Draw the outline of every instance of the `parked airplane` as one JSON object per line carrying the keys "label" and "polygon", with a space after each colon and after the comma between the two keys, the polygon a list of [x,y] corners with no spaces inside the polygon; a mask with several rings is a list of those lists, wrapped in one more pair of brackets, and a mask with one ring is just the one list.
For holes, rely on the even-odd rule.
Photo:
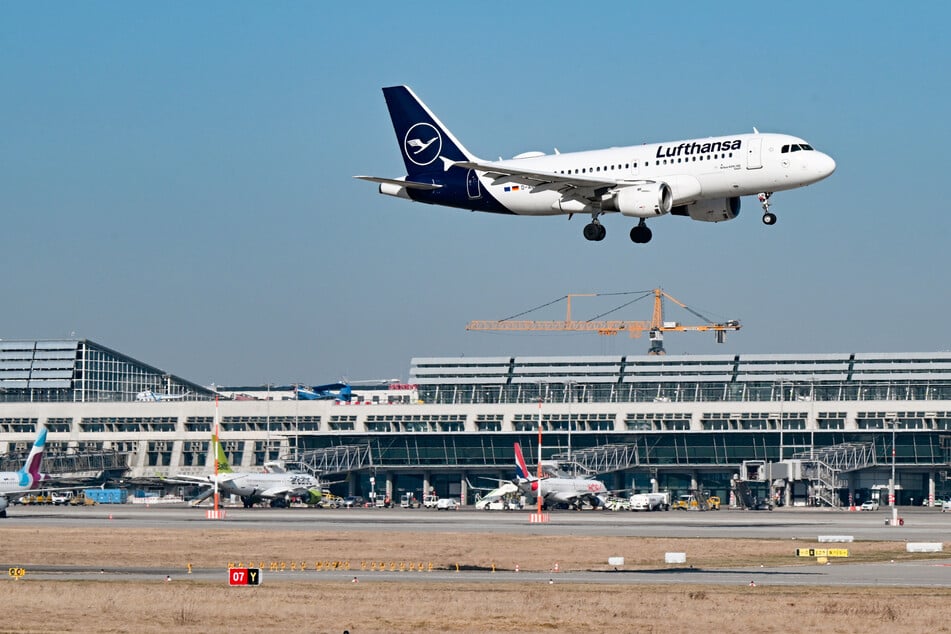
{"label": "parked airplane", "polygon": [[180,400],[185,398],[189,393],[187,392],[175,395],[158,393],[152,390],[144,390],[136,394],[136,400],[142,402],[156,402],[170,400]]}
{"label": "parked airplane", "polygon": [[519,443],[514,443],[517,478],[515,482],[526,496],[536,497],[541,494],[544,507],[555,507],[563,505],[579,508],[586,502],[595,508],[604,504],[603,496],[607,496],[608,491],[604,484],[597,480],[585,478],[572,478],[551,476],[539,478],[532,475],[527,466]]}
{"label": "parked airplane", "polygon": [[212,439],[215,446],[218,465],[217,475],[211,474],[204,476],[174,476],[170,481],[183,481],[209,487],[202,495],[191,502],[196,506],[213,495],[216,477],[219,495],[234,495],[240,498],[245,508],[249,508],[255,503],[262,500],[269,500],[272,507],[286,507],[291,498],[299,498],[309,504],[317,504],[322,496],[320,483],[318,479],[308,474],[293,472],[243,473],[233,471],[217,438],[213,434]]}
{"label": "parked airplane", "polygon": [[23,466],[18,471],[8,472],[0,472],[0,518],[6,517],[6,509],[11,501],[37,489],[40,482],[47,478],[40,472],[47,436],[47,429],[42,427]]}
{"label": "parked airplane", "polygon": [[760,132],[754,128],[752,133],[568,153],[525,152],[509,160],[485,161],[470,153],[407,86],[382,88],[408,175],[398,178],[355,176],[379,184],[379,193],[415,201],[477,211],[536,216],[590,214],[591,219],[582,232],[587,241],[603,241],[606,233],[599,216],[613,211],[638,220],[629,237],[636,243],[648,243],[653,235],[645,220],[670,213],[701,221],[718,222],[735,218],[740,211],[740,196],[757,195],[763,209],[763,223],[775,225],[776,215],[769,210],[772,193],[810,185],[831,175],[837,167],[833,159],[796,136]]}
{"label": "parked airplane", "polygon": [[336,383],[310,387],[298,385],[294,387],[294,391],[298,400],[325,400],[350,401],[352,397],[352,391],[350,385],[343,383]]}

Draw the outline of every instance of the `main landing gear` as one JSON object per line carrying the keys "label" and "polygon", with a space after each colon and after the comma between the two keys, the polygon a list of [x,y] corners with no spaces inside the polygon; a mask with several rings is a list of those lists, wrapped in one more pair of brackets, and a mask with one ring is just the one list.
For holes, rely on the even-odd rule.
{"label": "main landing gear", "polygon": [[774,225],[777,221],[777,216],[769,211],[770,205],[769,199],[772,195],[772,192],[758,193],[758,199],[761,203],[764,213],[762,220],[765,225]]}
{"label": "main landing gear", "polygon": [[643,218],[639,221],[638,225],[633,228],[630,233],[630,238],[634,243],[641,244],[648,243],[652,237],[652,231],[646,226],[646,222]]}
{"label": "main landing gear", "polygon": [[[583,234],[586,240],[593,241],[600,241],[604,239],[606,235],[606,230],[596,217],[592,221],[583,228]],[[644,244],[650,241],[652,237],[652,232],[647,226],[645,220],[641,219],[637,226],[632,229],[630,233],[631,240],[635,243]]]}
{"label": "main landing gear", "polygon": [[606,230],[596,217],[593,217],[592,222],[584,226],[583,233],[586,240],[591,241],[600,241],[604,239],[606,235]]}

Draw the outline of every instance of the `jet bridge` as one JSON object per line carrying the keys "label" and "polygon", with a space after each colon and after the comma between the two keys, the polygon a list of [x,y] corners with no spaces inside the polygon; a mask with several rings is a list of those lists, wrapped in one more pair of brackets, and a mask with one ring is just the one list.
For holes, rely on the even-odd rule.
{"label": "jet bridge", "polygon": [[[809,482],[812,497],[818,501],[834,508],[842,507],[837,491],[848,487],[848,481],[840,476],[845,473],[861,470],[876,465],[877,461],[874,443],[842,443],[821,448],[798,452],[789,459],[780,462],[770,463],[760,460],[743,461],[741,467],[739,480],[747,482],[771,482],[776,486],[790,487],[794,482]],[[738,496],[742,493],[738,488]]]}
{"label": "jet bridge", "polygon": [[[43,472],[59,478],[68,477],[82,478],[117,477],[129,470],[130,458],[131,454],[127,452],[106,451],[90,452],[83,451],[82,453],[68,454],[58,454],[44,453],[42,467]],[[20,469],[23,464],[24,457],[20,455],[9,455],[0,460],[0,471],[14,471]]]}
{"label": "jet bridge", "polygon": [[359,445],[342,445],[304,452],[298,456],[285,461],[288,470],[297,470],[308,473],[316,477],[362,470],[373,467],[371,448],[370,444],[361,444]]}
{"label": "jet bridge", "polygon": [[610,444],[574,451],[570,454],[570,461],[567,453],[556,454],[553,458],[563,466],[575,469],[574,473],[584,476],[590,476],[623,470],[641,466],[642,462],[638,444]]}

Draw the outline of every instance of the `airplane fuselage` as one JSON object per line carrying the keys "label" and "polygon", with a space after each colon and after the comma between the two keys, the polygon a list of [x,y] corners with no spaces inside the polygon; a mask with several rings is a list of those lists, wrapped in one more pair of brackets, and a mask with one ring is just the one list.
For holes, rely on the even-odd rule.
{"label": "airplane fuselage", "polygon": [[233,473],[219,475],[218,485],[220,493],[241,497],[266,496],[269,491],[279,490],[283,492],[303,491],[320,487],[319,482],[316,478],[307,474],[289,473],[272,474],[266,473]]}
{"label": "airplane fuselage", "polygon": [[[656,181],[667,183],[672,190],[674,207],[712,199],[724,199],[799,188],[823,180],[835,167],[826,154],[812,150],[790,152],[787,148],[808,146],[805,140],[785,134],[759,133],[706,138],[529,157],[495,162],[500,167],[627,182]],[[479,174],[478,170],[454,168],[444,171],[440,168],[429,177],[415,176],[414,181],[441,184],[441,188],[434,190],[405,189],[406,196],[416,201],[479,211],[539,216],[593,212],[597,209],[589,201],[565,200],[561,192],[514,181],[496,183],[497,179]]]}

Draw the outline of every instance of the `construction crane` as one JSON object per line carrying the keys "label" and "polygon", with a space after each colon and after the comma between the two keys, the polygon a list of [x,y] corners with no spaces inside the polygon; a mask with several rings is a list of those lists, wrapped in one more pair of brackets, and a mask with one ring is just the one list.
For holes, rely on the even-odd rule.
{"label": "construction crane", "polygon": [[[556,331],[595,332],[600,335],[612,336],[626,330],[630,338],[639,338],[646,330],[649,334],[650,346],[648,352],[651,356],[666,354],[663,344],[663,332],[714,332],[717,343],[724,343],[727,331],[740,330],[740,321],[734,320],[716,323],[689,307],[660,288],[650,290],[633,293],[591,294],[570,294],[506,319],[500,320],[477,320],[469,322],[466,329],[470,331]],[[589,320],[581,321],[573,320],[571,314],[571,300],[575,297],[592,297],[608,295],[637,294],[641,295],[623,305]],[[654,299],[651,321],[600,320],[601,317],[651,295]],[[565,321],[519,320],[515,318],[563,300],[568,300]],[[664,319],[664,298],[671,301],[706,322],[700,325],[686,325]]]}

